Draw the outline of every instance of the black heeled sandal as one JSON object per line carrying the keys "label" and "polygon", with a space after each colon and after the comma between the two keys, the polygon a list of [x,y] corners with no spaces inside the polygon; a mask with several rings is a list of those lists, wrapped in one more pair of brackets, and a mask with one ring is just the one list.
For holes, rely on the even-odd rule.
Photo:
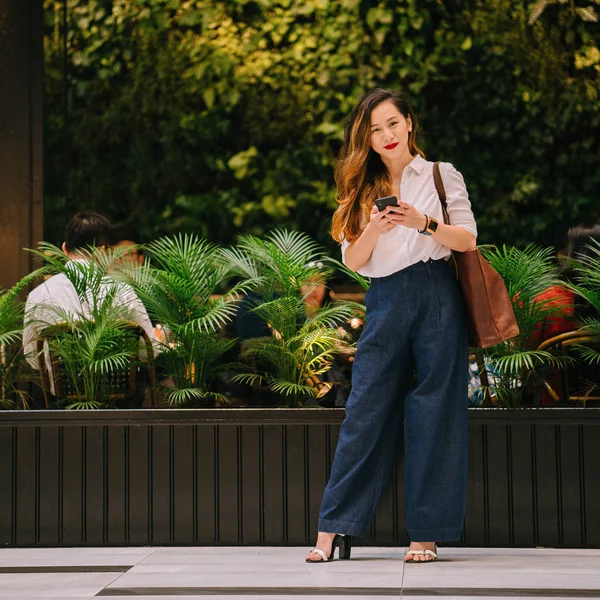
{"label": "black heeled sandal", "polygon": [[338,557],[339,560],[350,560],[353,537],[341,534],[336,534],[332,541],[332,547],[330,555],[328,556],[321,550],[315,547],[310,550],[311,553],[316,553],[321,556],[321,560],[314,560],[306,559],[306,563],[323,563],[330,562],[333,560],[336,548],[339,548]]}

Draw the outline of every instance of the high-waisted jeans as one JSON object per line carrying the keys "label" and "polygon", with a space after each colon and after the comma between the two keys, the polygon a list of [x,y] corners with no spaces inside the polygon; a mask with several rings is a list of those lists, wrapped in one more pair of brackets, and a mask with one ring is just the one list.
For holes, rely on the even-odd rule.
{"label": "high-waisted jeans", "polygon": [[387,277],[373,279],[366,297],[367,316],[364,330],[359,340],[352,375],[352,387],[330,477],[321,503],[319,531],[361,536],[368,527],[386,489],[397,454],[399,439],[404,438],[406,526],[412,541],[433,542],[460,540],[465,513],[467,469],[467,411],[468,347],[464,306],[453,271],[445,260],[429,261],[412,265]]}

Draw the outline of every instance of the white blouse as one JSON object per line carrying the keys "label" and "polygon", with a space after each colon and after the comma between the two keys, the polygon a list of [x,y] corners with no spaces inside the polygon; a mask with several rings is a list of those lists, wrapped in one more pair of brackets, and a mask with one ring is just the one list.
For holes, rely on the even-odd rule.
{"label": "white blouse", "polygon": [[[429,260],[448,259],[451,254],[450,249],[436,242],[433,237],[419,234],[416,229],[410,229],[398,224],[392,231],[380,234],[369,260],[357,271],[362,275],[369,277],[385,277],[420,261],[425,262]],[[402,201],[412,205],[421,213],[434,218],[440,223],[444,222],[442,208],[435,186],[433,176],[433,162],[427,161],[417,154],[408,166],[403,171],[400,190],[393,192]],[[446,193],[448,212],[451,225],[460,226],[477,237],[477,229],[463,176],[449,163],[440,163],[440,170]],[[342,243],[342,260],[345,264],[345,250],[350,244],[345,239]]]}

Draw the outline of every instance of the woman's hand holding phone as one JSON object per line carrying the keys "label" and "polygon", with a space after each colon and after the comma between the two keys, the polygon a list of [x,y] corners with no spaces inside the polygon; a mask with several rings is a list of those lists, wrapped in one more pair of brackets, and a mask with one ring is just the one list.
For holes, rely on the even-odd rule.
{"label": "woman's hand holding phone", "polygon": [[426,217],[417,210],[410,204],[403,202],[399,202],[397,206],[387,207],[386,221],[394,226],[401,225],[410,229],[417,229],[422,230],[426,225]]}
{"label": "woman's hand holding phone", "polygon": [[388,217],[391,213],[391,209],[396,207],[387,206],[381,211],[374,205],[370,215],[370,223],[376,228],[379,233],[386,233],[394,229],[397,224],[392,222]]}

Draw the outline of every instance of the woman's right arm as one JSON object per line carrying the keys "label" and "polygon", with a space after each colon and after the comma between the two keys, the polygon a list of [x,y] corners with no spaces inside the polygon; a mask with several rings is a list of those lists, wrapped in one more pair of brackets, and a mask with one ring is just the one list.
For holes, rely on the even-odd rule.
{"label": "woman's right arm", "polygon": [[364,229],[359,238],[345,249],[343,263],[350,269],[357,272],[369,259],[377,241],[381,233],[389,232],[396,226],[388,222],[386,217],[391,207],[388,206],[384,211],[379,212],[375,206],[371,213],[369,222]]}

